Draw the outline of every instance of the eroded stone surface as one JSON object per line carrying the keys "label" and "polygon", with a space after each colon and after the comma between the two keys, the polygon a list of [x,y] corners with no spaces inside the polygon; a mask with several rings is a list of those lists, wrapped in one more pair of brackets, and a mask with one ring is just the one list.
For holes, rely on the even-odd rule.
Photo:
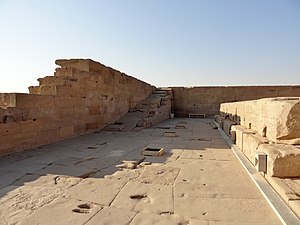
{"label": "eroded stone surface", "polygon": [[[59,141],[60,140],[95,131],[104,127],[108,124],[113,123],[153,93],[155,88],[148,84],[126,74],[89,59],[72,59],[70,60],[57,60],[56,63],[60,67],[56,69],[54,76],[48,76],[38,79],[39,86],[29,87],[30,94],[13,93],[0,95],[0,135],[4,137],[5,141],[1,143],[0,150],[0,154],[7,154],[18,150],[27,149]],[[167,118],[170,112],[170,101],[163,101],[167,98],[159,98],[159,104],[163,106],[156,111],[161,110],[160,116],[156,116],[156,120],[150,120],[154,123]]]}
{"label": "eroded stone surface", "polygon": [[112,205],[113,207],[128,209],[139,212],[159,214],[163,212],[169,212],[173,213],[173,206],[172,187],[170,186],[154,184],[145,184],[137,182],[128,182],[113,202]]}
{"label": "eroded stone surface", "polygon": [[68,195],[72,198],[82,200],[88,201],[99,204],[104,205],[110,205],[122,188],[124,186],[125,182],[121,180],[106,179],[88,178],[84,180],[79,184],[69,189],[66,193]]}
{"label": "eroded stone surface", "polygon": [[173,185],[176,178],[180,170],[179,168],[175,168],[163,166],[147,166],[143,171],[138,181],[145,184],[156,184],[169,185]]}
{"label": "eroded stone surface", "polygon": [[[173,215],[169,212],[162,212],[162,214],[160,215],[144,213],[138,213],[131,223],[129,224],[132,225],[153,225],[151,224],[160,225],[167,225],[165,224],[172,225],[181,225],[188,224],[188,221],[182,218],[179,218]],[[203,225],[207,224],[207,222],[203,223]]]}
{"label": "eroded stone surface", "polygon": [[113,207],[104,207],[103,209],[94,216],[93,215],[92,219],[87,222],[86,225],[106,225],[110,224],[115,225],[128,225],[133,218],[136,214],[136,212],[124,209],[120,209]]}
{"label": "eroded stone surface", "polygon": [[269,176],[282,177],[300,177],[300,149],[294,146],[290,145],[283,145],[267,144],[263,144],[258,147],[259,152],[260,151],[266,153],[268,157],[267,162],[267,173]]}
{"label": "eroded stone surface", "polygon": [[221,104],[220,110],[222,115],[226,118],[227,117],[243,126],[258,132],[259,135],[266,137],[270,140],[277,143],[294,144],[300,144],[300,97],[290,97],[282,98],[278,97],[276,98],[262,99],[251,101],[238,102],[230,103],[225,103]]}
{"label": "eroded stone surface", "polygon": [[51,224],[62,225],[69,224],[80,225],[85,223],[99,211],[100,211],[102,207],[89,202],[82,201],[71,199],[62,198],[58,198],[46,206],[39,209],[31,215],[27,217],[24,221],[19,224],[22,225],[46,225]]}
{"label": "eroded stone surface", "polygon": [[[175,224],[179,225],[190,224],[201,225],[213,223],[220,224],[264,224],[257,219],[264,217],[270,219],[264,221],[276,225],[280,223],[244,170],[216,129],[213,129],[210,119],[185,119],[188,128],[179,130],[179,137],[169,138],[162,135],[165,129],[153,128],[146,129],[139,132],[120,132],[102,131],[89,135],[78,137],[45,147],[43,154],[51,158],[52,164],[42,163],[43,168],[38,170],[32,170],[28,163],[36,160],[42,162],[41,148],[36,155],[34,151],[21,154],[17,157],[6,157],[5,161],[0,158],[1,166],[7,171],[15,161],[24,166],[23,174],[9,185],[0,190],[1,211],[0,216],[1,225],[7,221],[11,224],[19,223],[34,224],[38,221],[46,221],[51,210],[55,213],[56,202],[60,203],[58,209],[57,224],[72,222],[75,217],[69,212],[75,213],[77,219],[75,224],[97,224],[101,223],[126,224]],[[165,149],[165,155],[158,157],[147,157],[133,169],[116,167],[125,162],[132,162],[139,158],[144,148],[152,145],[159,145]],[[159,126],[164,127],[173,127],[179,122],[178,118],[162,122]],[[89,214],[85,206],[77,208],[81,204],[91,203],[98,209]],[[95,174],[90,174],[84,179],[79,177],[83,170],[96,170]],[[26,174],[26,169],[31,170],[32,174]],[[209,211],[208,215],[198,215]],[[241,202],[243,207],[236,209]],[[53,174],[45,175],[50,170]],[[202,152],[204,157],[198,157]],[[0,177],[4,173],[1,169]],[[67,218],[61,219],[64,214]],[[22,168],[15,170],[21,172]],[[67,176],[72,171],[72,176]],[[26,160],[26,164],[21,161]],[[78,212],[81,216],[77,217]]]}
{"label": "eroded stone surface", "polygon": [[4,222],[0,224],[12,224],[16,221],[24,219],[33,212],[38,209],[48,204],[57,198],[65,194],[66,190],[71,187],[79,183],[81,179],[77,178],[55,175],[48,175],[46,176],[41,176],[30,182],[26,182],[24,179],[24,185],[19,187],[20,186],[12,186],[6,187],[12,190],[6,193],[2,191],[0,202],[0,216],[1,214],[0,221]]}
{"label": "eroded stone surface", "polygon": [[280,224],[277,218],[271,218],[264,216],[267,214],[273,213],[264,199],[249,199],[221,198],[179,198],[175,197],[175,214],[184,214],[188,218],[193,218],[203,220],[215,220],[219,221],[232,222],[234,217],[234,221],[242,223],[246,222],[255,224],[256,223],[276,224]]}

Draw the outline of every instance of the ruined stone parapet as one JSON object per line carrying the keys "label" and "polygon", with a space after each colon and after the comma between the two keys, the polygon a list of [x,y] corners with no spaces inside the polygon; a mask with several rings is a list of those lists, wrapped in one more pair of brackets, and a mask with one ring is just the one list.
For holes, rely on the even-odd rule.
{"label": "ruined stone parapet", "polygon": [[0,154],[4,154],[53,142],[74,136],[95,131],[104,127],[108,124],[117,120],[127,113],[129,109],[148,97],[156,88],[144,82],[113,69],[102,64],[89,59],[72,59],[70,60],[57,60],[56,64],[60,66],[56,71],[53,76],[47,76],[43,78],[38,78],[39,86],[33,87],[29,87],[30,94],[13,93],[7,94],[0,94],[0,137],[1,139]]}
{"label": "ruined stone parapet", "polygon": [[277,98],[262,99],[258,100],[229,103],[222,103],[220,109],[222,117],[232,120],[239,124],[256,132],[260,135],[267,138],[271,141],[276,143],[293,144],[300,144],[300,97],[288,97],[290,98],[281,97]]}
{"label": "ruined stone parapet", "polygon": [[[221,115],[215,117],[215,120],[220,123],[222,128],[228,136],[232,138],[236,145],[245,155],[255,167],[258,163],[258,155],[262,154],[266,156],[266,171],[264,171],[268,176],[285,178],[294,177],[300,177],[300,149],[290,144],[299,144],[300,138],[300,97],[294,97],[284,98],[280,97],[279,98],[261,99],[260,100],[228,103],[221,104]],[[241,125],[233,125],[234,122]]]}
{"label": "ruined stone parapet", "polygon": [[299,178],[300,176],[300,149],[296,147],[291,145],[273,144],[260,144],[257,151],[265,153],[268,156],[267,161],[267,172],[268,176],[275,177],[287,178],[287,177],[291,178],[294,177]]}

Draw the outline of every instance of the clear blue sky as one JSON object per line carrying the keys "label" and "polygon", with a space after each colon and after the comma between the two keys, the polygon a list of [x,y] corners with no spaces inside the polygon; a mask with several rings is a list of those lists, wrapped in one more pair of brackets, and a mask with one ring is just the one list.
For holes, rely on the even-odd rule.
{"label": "clear blue sky", "polygon": [[27,86],[37,85],[37,78],[53,74],[55,67],[54,60],[58,58],[90,58],[117,69],[157,86],[192,86],[215,85],[251,85],[300,84],[300,0],[294,0],[176,0],[93,0],[51,0],[47,1],[37,0],[0,0],[0,92],[27,92]]}

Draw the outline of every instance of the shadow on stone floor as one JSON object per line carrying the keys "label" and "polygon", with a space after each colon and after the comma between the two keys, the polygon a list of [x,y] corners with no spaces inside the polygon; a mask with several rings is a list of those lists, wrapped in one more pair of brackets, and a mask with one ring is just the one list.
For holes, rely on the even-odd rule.
{"label": "shadow on stone floor", "polygon": [[[206,160],[215,161],[231,161],[233,157],[226,143],[218,133],[210,124],[211,120],[204,120],[175,119],[165,121],[157,126],[137,132],[116,132],[102,131],[69,139],[52,144],[2,157],[0,159],[0,202],[3,215],[6,214],[9,221],[21,220],[58,198],[68,196],[74,198],[81,193],[82,196],[90,195],[89,202],[96,202],[101,205],[110,205],[116,196],[128,181],[157,185],[173,185],[179,172],[178,167],[188,166],[190,160],[194,160],[200,164]],[[159,157],[142,156],[143,149],[149,146],[153,147],[164,148],[165,154]],[[176,137],[164,137],[165,127],[169,127],[173,131],[177,133]],[[187,129],[175,129],[175,125],[183,121],[187,122]],[[10,205],[10,210],[4,210],[4,207]],[[91,195],[92,191],[99,194]],[[86,189],[89,194],[83,194]],[[100,179],[96,183],[93,179]],[[105,194],[99,193],[102,189]]]}

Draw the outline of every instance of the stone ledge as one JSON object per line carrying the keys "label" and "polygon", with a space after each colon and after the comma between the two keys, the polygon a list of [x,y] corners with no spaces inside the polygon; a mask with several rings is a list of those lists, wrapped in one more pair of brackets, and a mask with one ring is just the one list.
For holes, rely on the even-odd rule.
{"label": "stone ledge", "polygon": [[276,143],[289,144],[299,144],[300,142],[299,134],[300,130],[300,97],[277,97],[275,98],[269,98],[250,101],[243,101],[228,103],[222,103],[220,107],[220,115],[224,118],[234,121],[243,126],[253,130],[263,137],[267,137],[271,141]]}
{"label": "stone ledge", "polygon": [[266,138],[259,136],[261,135],[250,133],[244,133],[243,136],[243,152],[253,165],[255,165],[255,153],[258,152],[258,149],[261,144],[268,144],[268,140]]}
{"label": "stone ledge", "polygon": [[290,179],[288,178],[284,179],[275,177],[265,176],[265,178],[268,182],[276,191],[280,196],[290,207],[299,218],[300,218],[300,179]]}
{"label": "stone ledge", "polygon": [[300,149],[296,147],[291,145],[273,144],[262,144],[258,147],[258,151],[264,152],[268,156],[267,161],[267,173],[269,176],[276,177],[280,177],[284,178],[291,177],[300,177]]}
{"label": "stone ledge", "polygon": [[222,121],[222,128],[226,134],[230,137],[231,135],[230,130],[231,132],[231,128],[233,125],[237,125],[235,124],[237,123],[231,120],[226,119]]}
{"label": "stone ledge", "polygon": [[240,125],[233,125],[232,127],[231,125],[231,130],[236,132],[236,144],[239,149],[243,152],[244,152],[243,142],[243,138],[244,134],[255,134],[255,132]]}

